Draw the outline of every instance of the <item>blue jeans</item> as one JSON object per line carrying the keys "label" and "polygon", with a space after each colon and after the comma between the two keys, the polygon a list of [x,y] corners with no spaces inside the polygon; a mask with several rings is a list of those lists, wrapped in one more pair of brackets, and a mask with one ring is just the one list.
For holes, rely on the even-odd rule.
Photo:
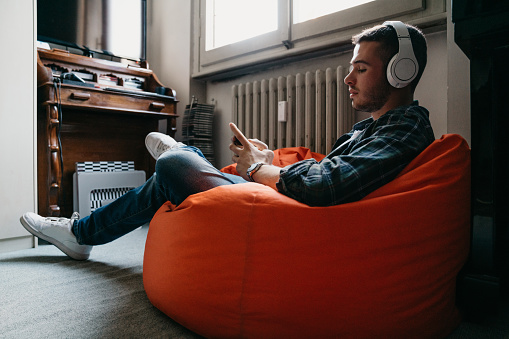
{"label": "blue jeans", "polygon": [[108,243],[124,235],[149,222],[157,211],[167,200],[178,205],[190,195],[208,190],[218,186],[248,182],[239,176],[223,173],[207,161],[199,149],[191,146],[181,146],[170,150],[161,155],[157,161],[155,174],[148,179],[145,184],[128,192],[116,200],[105,206],[99,208],[90,215],[74,222],[73,231],[79,243],[86,245],[96,245]]}

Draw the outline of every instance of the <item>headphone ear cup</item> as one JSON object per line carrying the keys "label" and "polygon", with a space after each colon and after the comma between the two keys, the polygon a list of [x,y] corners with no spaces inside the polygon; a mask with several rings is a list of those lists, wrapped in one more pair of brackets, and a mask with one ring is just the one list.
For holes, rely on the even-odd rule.
{"label": "headphone ear cup", "polygon": [[386,21],[383,25],[392,26],[395,30],[398,38],[399,46],[398,51],[389,62],[386,70],[388,82],[395,88],[401,88],[405,87],[415,79],[418,73],[419,67],[417,60],[414,53],[410,35],[410,33],[405,25],[399,21]]}
{"label": "headphone ear cup", "polygon": [[399,52],[391,59],[388,65],[387,70],[387,77],[388,81],[393,87],[400,88],[406,87],[416,76],[418,67],[415,62],[415,61],[409,58],[400,58]]}

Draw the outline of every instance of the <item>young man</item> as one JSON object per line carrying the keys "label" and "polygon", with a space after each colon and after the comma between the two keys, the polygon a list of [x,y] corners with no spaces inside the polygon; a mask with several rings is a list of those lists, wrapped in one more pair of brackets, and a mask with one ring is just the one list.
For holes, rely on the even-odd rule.
{"label": "young man", "polygon": [[26,213],[20,219],[22,224],[30,233],[55,245],[70,257],[79,260],[88,259],[92,246],[109,242],[150,221],[160,206],[168,200],[178,205],[190,195],[219,186],[253,181],[269,186],[290,197],[309,205],[320,206],[329,206],[358,200],[390,181],[416,156],[435,140],[427,111],[413,100],[414,91],[426,64],[426,41],[422,33],[415,28],[398,22],[388,22],[363,32],[353,38],[354,50],[350,72],[343,81],[348,85],[353,106],[356,110],[369,112],[372,117],[356,124],[351,131],[338,139],[331,152],[321,161],[305,160],[281,169],[272,165],[274,154],[260,141],[246,138],[234,124],[229,124],[234,135],[230,148],[240,176],[222,173],[209,163],[198,149],[180,144],[170,137],[159,133],[150,133],[146,139],[147,149],[156,160],[156,172],[144,185],[132,190],[108,205],[98,209],[89,216],[79,220],[76,213],[70,218],[45,218],[33,213]]}

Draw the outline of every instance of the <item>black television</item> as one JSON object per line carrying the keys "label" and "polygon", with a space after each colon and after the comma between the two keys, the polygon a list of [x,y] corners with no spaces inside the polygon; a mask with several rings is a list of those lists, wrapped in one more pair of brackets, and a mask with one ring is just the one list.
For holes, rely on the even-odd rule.
{"label": "black television", "polygon": [[146,0],[37,0],[37,41],[73,48],[81,51],[83,55],[94,56],[98,53],[102,56],[107,56],[130,60],[137,62],[146,60]]}

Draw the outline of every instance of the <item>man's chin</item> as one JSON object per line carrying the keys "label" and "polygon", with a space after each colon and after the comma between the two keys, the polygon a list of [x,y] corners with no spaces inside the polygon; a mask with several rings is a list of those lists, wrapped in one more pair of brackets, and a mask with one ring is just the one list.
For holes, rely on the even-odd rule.
{"label": "man's chin", "polygon": [[359,111],[364,112],[366,108],[366,105],[363,105],[362,102],[357,101],[359,100],[352,99],[352,107],[357,111]]}
{"label": "man's chin", "polygon": [[359,112],[363,112],[370,113],[370,111],[366,106],[355,104],[353,101],[352,104],[353,109]]}

